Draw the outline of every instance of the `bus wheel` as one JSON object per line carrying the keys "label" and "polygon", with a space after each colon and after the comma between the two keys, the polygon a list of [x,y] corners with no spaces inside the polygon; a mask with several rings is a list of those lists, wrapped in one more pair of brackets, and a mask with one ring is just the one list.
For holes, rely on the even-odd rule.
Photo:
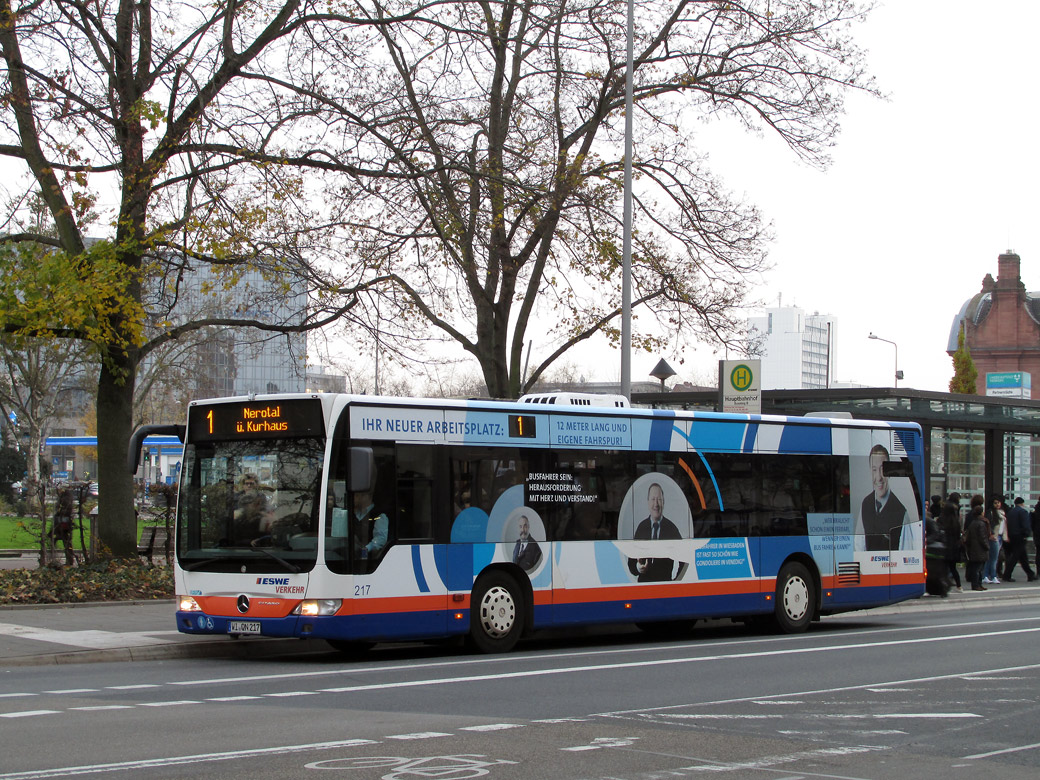
{"label": "bus wheel", "polygon": [[502,572],[491,571],[479,579],[472,594],[471,604],[470,637],[476,648],[485,653],[507,652],[515,646],[523,629],[523,604],[519,589],[514,579]]}
{"label": "bus wheel", "polygon": [[782,633],[797,633],[805,631],[811,622],[813,616],[815,601],[814,585],[811,576],[805,566],[799,563],[792,562],[785,565],[777,578],[774,615],[776,625]]}

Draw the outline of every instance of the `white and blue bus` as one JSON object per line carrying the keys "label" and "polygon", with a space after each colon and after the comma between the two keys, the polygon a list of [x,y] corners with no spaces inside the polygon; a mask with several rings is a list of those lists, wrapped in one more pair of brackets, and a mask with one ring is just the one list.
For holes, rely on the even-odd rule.
{"label": "white and blue bus", "polygon": [[924,463],[921,430],[916,424],[807,417],[775,417],[625,408],[618,404],[430,400],[327,394],[288,394],[195,401],[189,407],[177,511],[175,556],[178,630],[189,633],[322,638],[341,649],[376,642],[468,636],[483,652],[507,651],[526,633],[549,627],[634,623],[650,629],[721,617],[772,623],[784,632],[802,631],[821,616],[915,599],[924,593],[923,510]]}

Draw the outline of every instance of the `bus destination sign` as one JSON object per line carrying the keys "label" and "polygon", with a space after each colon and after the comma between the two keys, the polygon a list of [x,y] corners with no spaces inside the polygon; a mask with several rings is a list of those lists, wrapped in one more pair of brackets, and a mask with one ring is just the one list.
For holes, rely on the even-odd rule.
{"label": "bus destination sign", "polygon": [[274,402],[257,402],[223,403],[193,406],[189,410],[188,437],[190,441],[266,438],[279,438],[322,435],[324,431],[324,419],[319,399],[282,399]]}

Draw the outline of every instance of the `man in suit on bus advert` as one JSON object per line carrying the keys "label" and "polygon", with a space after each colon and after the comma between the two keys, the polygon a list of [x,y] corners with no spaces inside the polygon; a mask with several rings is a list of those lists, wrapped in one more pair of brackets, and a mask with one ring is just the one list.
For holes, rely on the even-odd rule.
{"label": "man in suit on bus advert", "polygon": [[[648,489],[647,503],[649,514],[637,527],[632,538],[636,540],[652,540],[665,539],[676,540],[682,538],[677,526],[664,515],[665,502],[663,489],[659,483],[653,482]],[[670,581],[673,577],[674,560],[667,558],[641,558],[629,560],[629,569],[637,578],[639,582],[647,582]]]}
{"label": "man in suit on bus advert", "polygon": [[873,491],[863,499],[860,513],[863,538],[863,549],[867,550],[884,551],[901,549],[904,528],[908,523],[907,510],[897,497],[890,491],[889,477],[884,473],[884,464],[890,460],[888,450],[882,445],[876,445],[870,450],[869,459]]}
{"label": "man in suit on bus advert", "polygon": [[527,515],[521,515],[518,522],[519,528],[519,538],[515,544],[512,557],[512,561],[526,571],[529,571],[536,567],[541,559],[542,554],[538,543],[530,537],[530,530],[529,521]]}

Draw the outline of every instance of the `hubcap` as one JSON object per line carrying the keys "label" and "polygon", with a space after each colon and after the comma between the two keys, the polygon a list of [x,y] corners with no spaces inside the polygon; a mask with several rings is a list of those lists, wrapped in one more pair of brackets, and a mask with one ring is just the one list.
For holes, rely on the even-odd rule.
{"label": "hubcap", "polygon": [[799,577],[792,577],[786,582],[783,592],[783,604],[785,612],[792,621],[802,620],[808,609],[808,588],[806,582]]}
{"label": "hubcap", "polygon": [[485,593],[480,604],[480,616],[481,624],[486,634],[493,638],[501,638],[507,635],[513,627],[516,619],[516,606],[510,593],[507,589],[500,586],[494,586]]}

